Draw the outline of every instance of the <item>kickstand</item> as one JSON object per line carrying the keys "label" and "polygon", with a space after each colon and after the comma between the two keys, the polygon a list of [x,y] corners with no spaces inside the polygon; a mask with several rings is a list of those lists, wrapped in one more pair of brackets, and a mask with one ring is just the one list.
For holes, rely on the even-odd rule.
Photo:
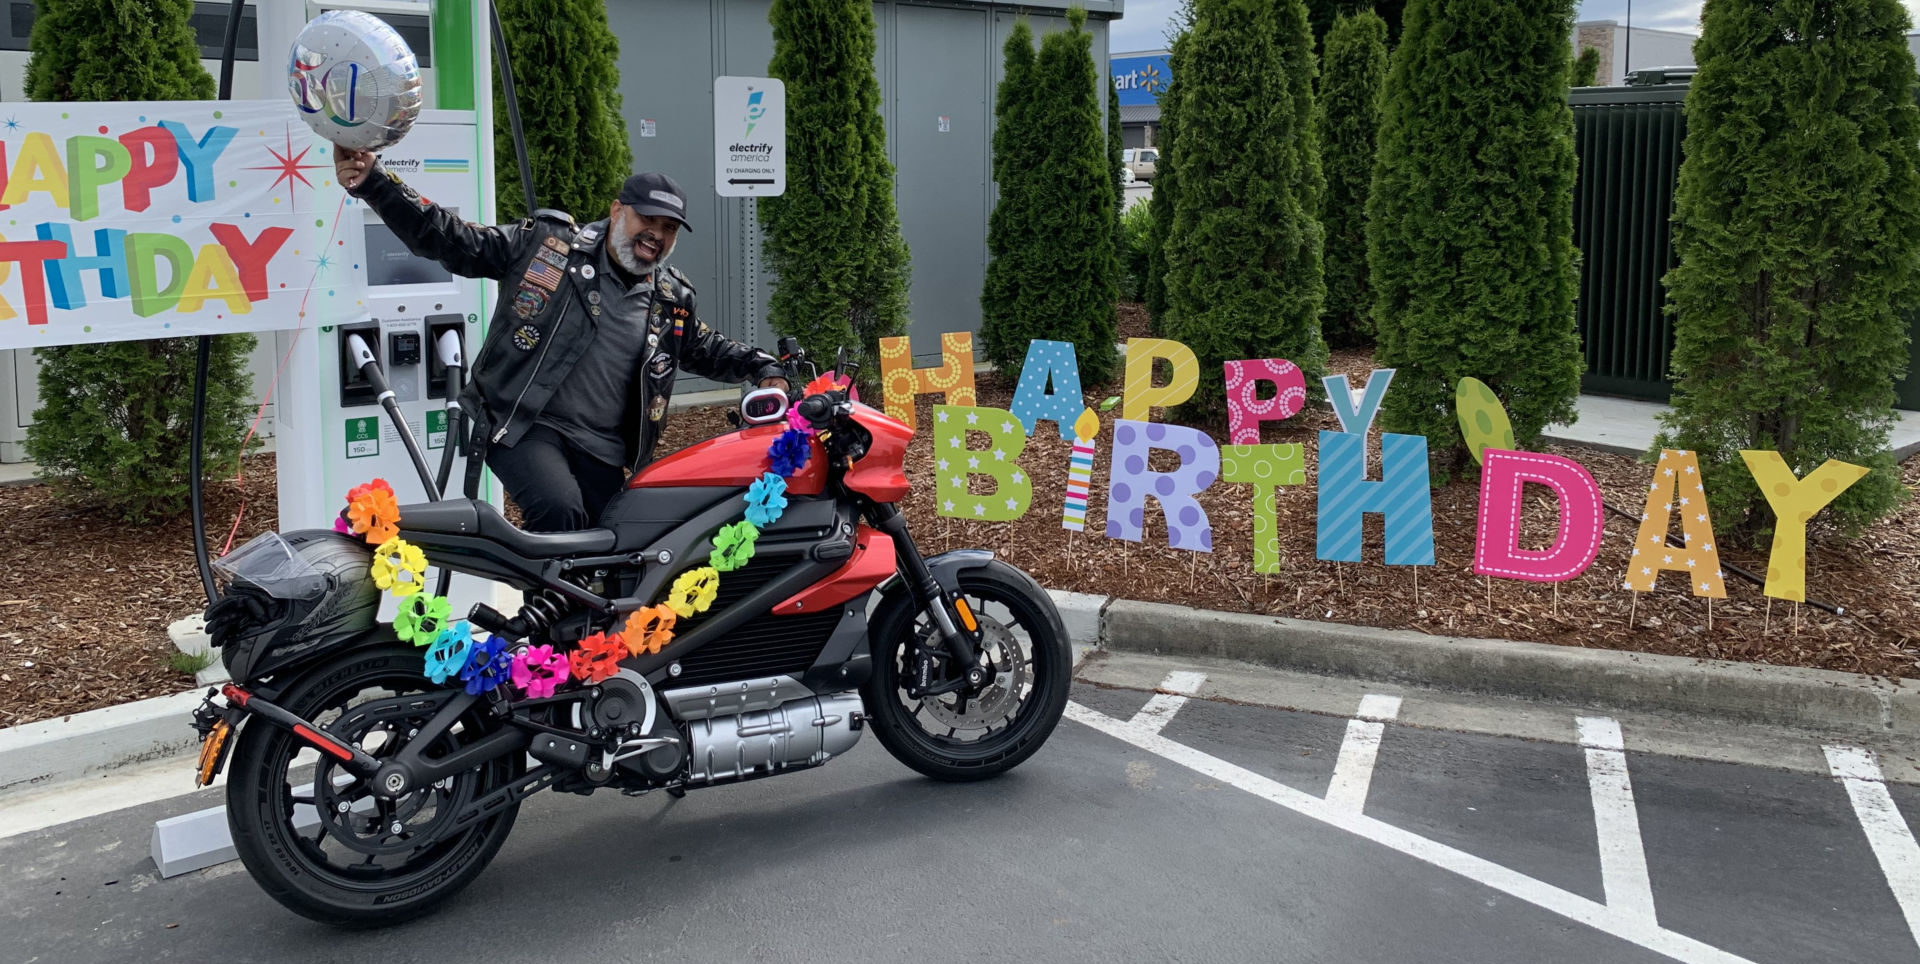
{"label": "kickstand", "polygon": [[673,798],[677,800],[685,797],[687,793],[683,785],[675,784],[664,788],[667,793]]}

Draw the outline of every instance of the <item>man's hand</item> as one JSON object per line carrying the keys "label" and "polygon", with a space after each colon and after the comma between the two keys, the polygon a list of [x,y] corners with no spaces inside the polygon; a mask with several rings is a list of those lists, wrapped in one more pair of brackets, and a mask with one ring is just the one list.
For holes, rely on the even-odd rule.
{"label": "man's hand", "polygon": [[375,156],[372,152],[347,149],[336,145],[334,149],[335,157],[336,180],[345,188],[349,190],[357,189],[375,163]]}
{"label": "man's hand", "polygon": [[786,378],[780,377],[771,377],[759,381],[758,388],[777,388],[790,395],[791,391],[790,383]]}

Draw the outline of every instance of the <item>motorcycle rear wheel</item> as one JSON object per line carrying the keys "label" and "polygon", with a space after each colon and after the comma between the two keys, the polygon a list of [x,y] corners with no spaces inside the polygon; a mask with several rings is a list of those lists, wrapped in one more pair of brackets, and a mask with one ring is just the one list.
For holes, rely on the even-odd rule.
{"label": "motorcycle rear wheel", "polygon": [[979,700],[961,701],[953,694],[915,701],[904,690],[912,672],[916,640],[932,638],[931,620],[908,599],[882,610],[872,628],[874,670],[861,691],[877,739],[901,762],[927,776],[950,783],[986,779],[1008,771],[1036,753],[1060,721],[1069,695],[1072,657],[1069,638],[1045,590],[1026,573],[996,560],[982,568],[964,570],[959,576],[959,589],[987,632],[982,657],[994,664],[1000,678]]}
{"label": "motorcycle rear wheel", "polygon": [[[517,804],[448,837],[409,848],[407,832],[388,836],[389,820],[406,829],[416,821],[430,822],[524,773],[523,754],[512,753],[428,787],[399,801],[378,801],[286,730],[256,718],[245,727],[236,746],[227,791],[229,825],[237,853],[257,883],[280,904],[309,919],[344,928],[384,927],[422,916],[466,886],[485,868],[507,838],[517,815]],[[375,699],[434,691],[423,675],[421,650],[399,646],[352,653],[321,664],[298,679],[280,696],[280,706],[327,729],[349,708]],[[377,739],[367,734],[334,732],[380,757],[396,753],[413,721],[384,724]],[[461,720],[443,741],[470,742],[497,725],[478,710]],[[311,808],[323,808],[333,819],[321,820]]]}

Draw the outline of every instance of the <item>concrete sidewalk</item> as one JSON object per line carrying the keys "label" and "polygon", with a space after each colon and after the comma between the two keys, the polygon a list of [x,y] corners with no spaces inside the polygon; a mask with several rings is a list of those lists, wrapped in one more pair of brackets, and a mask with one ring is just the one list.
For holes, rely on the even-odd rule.
{"label": "concrete sidewalk", "polygon": [[[1660,429],[1658,418],[1671,407],[1655,402],[1582,394],[1577,401],[1578,420],[1573,424],[1550,426],[1545,433],[1546,440],[1630,456],[1640,456],[1648,451]],[[1890,437],[1890,445],[1897,460],[1903,460],[1920,451],[1920,412],[1902,410]]]}

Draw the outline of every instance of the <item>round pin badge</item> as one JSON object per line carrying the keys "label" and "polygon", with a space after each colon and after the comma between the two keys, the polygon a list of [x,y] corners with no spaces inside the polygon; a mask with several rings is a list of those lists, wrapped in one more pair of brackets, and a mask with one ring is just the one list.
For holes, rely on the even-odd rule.
{"label": "round pin badge", "polygon": [[594,278],[595,274],[595,270],[593,266],[589,265],[581,268],[582,277],[590,280]]}

